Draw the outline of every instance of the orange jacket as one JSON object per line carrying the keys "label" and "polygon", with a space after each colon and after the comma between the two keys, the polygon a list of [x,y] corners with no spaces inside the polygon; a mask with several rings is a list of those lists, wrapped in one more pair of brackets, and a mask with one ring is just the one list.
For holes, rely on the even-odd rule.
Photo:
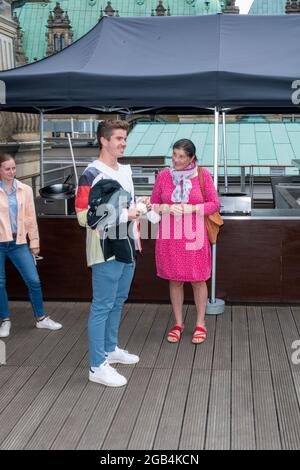
{"label": "orange jacket", "polygon": [[[29,186],[17,180],[16,179],[17,188],[16,193],[18,209],[16,244],[23,244],[27,243],[27,234],[29,239],[30,248],[35,248],[39,247],[39,237],[32,188]],[[7,242],[13,240],[10,221],[8,201],[5,193],[0,186],[0,242]]]}

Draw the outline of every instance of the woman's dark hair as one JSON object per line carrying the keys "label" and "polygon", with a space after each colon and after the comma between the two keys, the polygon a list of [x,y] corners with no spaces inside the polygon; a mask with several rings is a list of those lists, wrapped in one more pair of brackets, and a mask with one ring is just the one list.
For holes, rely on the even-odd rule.
{"label": "woman's dark hair", "polygon": [[180,149],[184,151],[188,156],[189,158],[193,158],[194,157],[196,161],[197,159],[196,152],[196,148],[194,144],[191,140],[187,139],[181,139],[176,142],[175,142],[173,146],[173,150],[176,149]]}
{"label": "woman's dark hair", "polygon": [[7,153],[0,153],[0,166],[6,161],[8,161],[12,159],[13,161],[14,159],[15,158],[11,155]]}

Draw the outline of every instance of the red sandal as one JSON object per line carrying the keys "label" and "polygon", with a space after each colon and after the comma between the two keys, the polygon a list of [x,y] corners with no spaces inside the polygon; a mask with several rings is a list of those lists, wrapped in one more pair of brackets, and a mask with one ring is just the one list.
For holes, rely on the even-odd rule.
{"label": "red sandal", "polygon": [[184,328],[183,326],[175,325],[170,331],[167,336],[167,341],[172,343],[176,343],[179,342],[182,333]]}
{"label": "red sandal", "polygon": [[205,327],[200,327],[196,326],[194,332],[192,339],[192,343],[197,344],[199,344],[205,341],[207,336],[207,331]]}

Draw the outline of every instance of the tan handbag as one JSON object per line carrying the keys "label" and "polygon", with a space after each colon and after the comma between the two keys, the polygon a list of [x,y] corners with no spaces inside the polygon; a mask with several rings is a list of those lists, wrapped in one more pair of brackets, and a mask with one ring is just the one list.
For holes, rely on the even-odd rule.
{"label": "tan handbag", "polygon": [[[216,244],[217,240],[217,238],[220,228],[224,223],[223,219],[222,218],[219,213],[220,212],[214,212],[216,213],[206,216],[205,217],[205,223],[208,235],[209,240],[211,244]],[[198,173],[200,184],[201,189],[204,200],[204,203],[206,200],[205,195],[205,191],[202,172],[200,166],[198,166]]]}

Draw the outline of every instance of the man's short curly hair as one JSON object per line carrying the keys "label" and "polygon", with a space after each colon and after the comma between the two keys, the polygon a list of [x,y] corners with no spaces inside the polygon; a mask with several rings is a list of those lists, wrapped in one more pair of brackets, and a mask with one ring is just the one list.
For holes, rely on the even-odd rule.
{"label": "man's short curly hair", "polygon": [[108,120],[102,121],[98,124],[97,133],[97,139],[100,150],[102,146],[101,141],[101,137],[103,137],[108,140],[110,140],[110,139],[113,134],[114,130],[122,129],[128,132],[129,128],[129,125],[127,121],[122,120],[118,120],[114,119],[116,120]]}

